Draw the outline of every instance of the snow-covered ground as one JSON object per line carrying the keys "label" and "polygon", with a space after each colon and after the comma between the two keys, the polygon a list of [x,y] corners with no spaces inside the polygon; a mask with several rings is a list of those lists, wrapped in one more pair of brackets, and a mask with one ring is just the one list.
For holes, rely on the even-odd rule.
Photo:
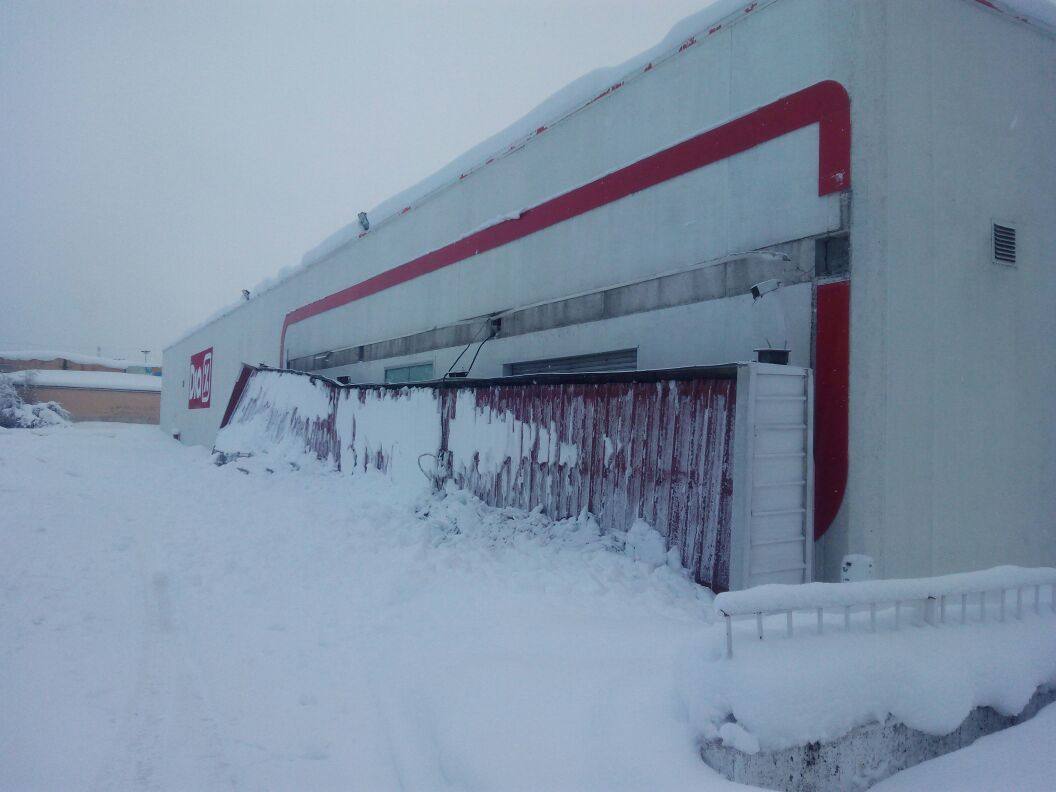
{"label": "snow-covered ground", "polygon": [[457,496],[440,503],[395,489],[382,479],[291,469],[270,474],[249,463],[215,467],[204,449],[182,447],[154,428],[81,423],[66,429],[0,432],[0,584],[0,789],[328,790],[449,789],[723,789],[731,786],[699,762],[696,732],[678,693],[678,658],[710,629],[702,619],[711,597],[665,566],[657,569],[614,550],[583,521],[548,526],[542,518],[512,519]]}
{"label": "snow-covered ground", "polygon": [[1052,703],[1028,721],[1000,732],[981,738],[970,746],[906,770],[875,786],[875,792],[1026,792],[1051,792],[1056,786],[1056,706]]}
{"label": "snow-covered ground", "polygon": [[[589,518],[551,524],[544,517],[487,508],[461,493],[431,497],[424,476],[418,488],[370,474],[339,474],[303,459],[297,469],[263,455],[217,467],[204,449],[181,446],[154,428],[111,424],[81,424],[37,430],[0,430],[0,790],[412,789],[417,790],[714,790],[735,788],[699,761],[699,739],[718,735],[747,750],[836,737],[857,724],[894,714],[919,729],[950,730],[978,703],[1017,712],[1040,681],[1056,681],[1056,616],[878,634],[829,632],[788,639],[754,641],[751,624],[739,625],[736,658],[724,660],[724,631],[713,619],[710,594],[667,565],[651,530],[639,525],[628,539],[600,536]],[[1054,729],[1022,727],[1030,746],[1018,763],[1056,754]],[[960,762],[984,762],[974,748],[906,773],[959,773]],[[1020,743],[1010,738],[978,744],[982,751]],[[933,774],[918,788],[945,789]]]}

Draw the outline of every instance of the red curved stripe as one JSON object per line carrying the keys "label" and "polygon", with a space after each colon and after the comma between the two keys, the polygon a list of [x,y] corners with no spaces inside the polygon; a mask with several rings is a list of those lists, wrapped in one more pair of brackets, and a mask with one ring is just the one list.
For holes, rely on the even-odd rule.
{"label": "red curved stripe", "polygon": [[549,200],[523,212],[520,217],[504,221],[289,312],[284,320],[280,336],[279,366],[284,365],[285,336],[289,326],[520,239],[640,191],[734,155],[814,123],[819,123],[819,166],[818,189],[820,197],[847,189],[851,186],[850,146],[850,106],[848,94],[841,84],[832,80],[820,82]]}
{"label": "red curved stripe", "polygon": [[[819,123],[819,197],[844,190],[851,186],[851,129],[849,96],[841,83],[825,80],[542,203],[522,213],[520,217],[497,224],[287,313],[281,330],[279,365],[283,365],[286,329],[299,322],[507,244],[630,195],[734,155],[814,123]],[[849,281],[820,285],[817,291],[816,383],[815,406],[815,537],[822,536],[837,514],[845,492],[848,472],[849,417],[848,412],[849,366]]]}

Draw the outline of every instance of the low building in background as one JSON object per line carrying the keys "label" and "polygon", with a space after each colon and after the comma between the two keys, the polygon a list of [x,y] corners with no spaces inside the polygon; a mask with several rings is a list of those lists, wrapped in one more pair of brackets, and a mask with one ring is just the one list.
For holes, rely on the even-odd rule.
{"label": "low building in background", "polygon": [[159,424],[161,377],[107,370],[61,369],[21,369],[8,374],[27,403],[55,401],[69,412],[74,421],[107,421],[131,423]]}
{"label": "low building in background", "polygon": [[0,373],[7,373],[24,370],[59,370],[113,372],[125,372],[135,374],[147,374],[160,377],[162,373],[161,366],[134,362],[124,359],[85,355],[76,353],[46,350],[30,350],[26,351],[0,351]]}
{"label": "low building in background", "polygon": [[157,377],[162,376],[162,367],[145,364],[134,364],[128,366],[124,369],[127,373],[134,374],[144,374]]}

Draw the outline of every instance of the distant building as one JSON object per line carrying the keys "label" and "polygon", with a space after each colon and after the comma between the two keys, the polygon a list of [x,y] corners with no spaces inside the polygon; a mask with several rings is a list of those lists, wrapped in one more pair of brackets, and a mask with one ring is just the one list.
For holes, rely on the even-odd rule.
{"label": "distant building", "polygon": [[0,351],[0,374],[23,370],[58,370],[81,371],[119,372],[135,374],[146,374],[159,377],[163,374],[161,366],[131,362],[127,360],[56,351],[30,350],[26,351]]}
{"label": "distant building", "polygon": [[0,351],[0,373],[27,370],[66,370],[79,371],[126,372],[127,361],[62,352],[31,350],[29,351]]}
{"label": "distant building", "polygon": [[118,360],[67,353],[44,351],[13,352],[0,350],[0,373],[9,374],[24,400],[32,403],[53,401],[63,406],[75,421],[107,421],[154,424],[159,422],[161,379],[161,367],[137,365]]}
{"label": "distant building", "polygon": [[126,367],[125,372],[132,374],[144,374],[157,377],[162,377],[162,367],[160,366],[134,364]]}

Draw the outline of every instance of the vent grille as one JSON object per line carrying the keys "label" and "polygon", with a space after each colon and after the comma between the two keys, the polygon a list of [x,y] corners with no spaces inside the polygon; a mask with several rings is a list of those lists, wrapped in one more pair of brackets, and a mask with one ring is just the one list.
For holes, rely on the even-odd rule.
{"label": "vent grille", "polygon": [[521,362],[509,364],[505,367],[506,375],[526,375],[546,373],[570,373],[612,371],[632,371],[637,369],[637,348],[601,353]]}
{"label": "vent grille", "polygon": [[1015,265],[1017,252],[1016,245],[1016,229],[1009,225],[993,223],[993,257],[995,262],[1011,265]]}

